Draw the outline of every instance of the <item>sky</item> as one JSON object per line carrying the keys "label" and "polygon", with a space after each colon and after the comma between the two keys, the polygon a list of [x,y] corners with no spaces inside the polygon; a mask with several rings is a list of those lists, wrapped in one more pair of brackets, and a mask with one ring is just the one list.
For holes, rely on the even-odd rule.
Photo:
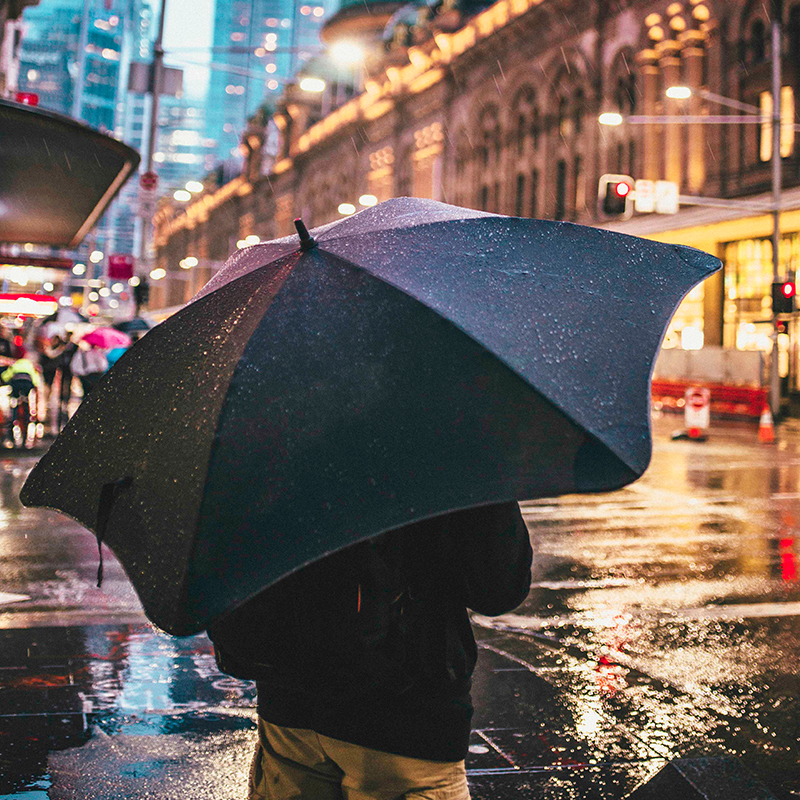
{"label": "sky", "polygon": [[[214,11],[214,0],[166,0],[166,10],[164,35],[165,63],[184,70],[184,95],[194,99],[204,98],[209,76],[209,68],[204,66],[191,66],[185,61],[209,62],[211,51],[200,49],[193,51],[184,50],[180,53],[169,51],[178,48],[210,48],[212,43]],[[158,7],[158,0],[153,0],[153,5]]]}

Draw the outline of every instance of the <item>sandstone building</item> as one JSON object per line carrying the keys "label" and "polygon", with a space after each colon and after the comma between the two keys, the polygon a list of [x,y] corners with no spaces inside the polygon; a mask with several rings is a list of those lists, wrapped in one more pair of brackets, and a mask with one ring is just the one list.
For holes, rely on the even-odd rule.
{"label": "sandstone building", "polygon": [[[723,198],[758,197],[770,189],[771,126],[765,123],[725,125],[630,123],[609,127],[598,124],[599,113],[616,110],[624,117],[743,114],[723,104],[726,98],[769,112],[771,108],[769,4],[748,0],[657,0],[500,0],[487,7],[451,0],[429,7],[386,2],[346,3],[326,27],[327,42],[356,35],[372,44],[354,93],[338,91],[338,104],[289,86],[273,119],[281,136],[276,158],[264,161],[265,125],[253,123],[242,139],[247,165],[241,176],[184,207],[164,206],[156,217],[158,260],[167,277],[153,285],[155,305],[176,306],[186,301],[246,237],[272,238],[293,233],[293,218],[301,215],[310,228],[340,218],[342,203],[359,208],[359,198],[411,195],[508,214],[596,224],[702,247],[723,257],[726,269],[693,292],[677,314],[666,346],[712,344],[741,349],[768,348],[771,329],[765,328],[772,276],[769,214],[690,207],[671,217],[646,215],[621,223],[602,219],[597,206],[598,178],[606,172],[677,182],[683,195]],[[782,80],[784,197],[782,270],[794,273],[800,258],[800,181],[800,162],[792,124],[800,63],[800,2],[783,4]],[[665,89],[678,84],[695,90],[689,99],[669,99]],[[180,263],[188,256],[198,265],[183,270]]]}

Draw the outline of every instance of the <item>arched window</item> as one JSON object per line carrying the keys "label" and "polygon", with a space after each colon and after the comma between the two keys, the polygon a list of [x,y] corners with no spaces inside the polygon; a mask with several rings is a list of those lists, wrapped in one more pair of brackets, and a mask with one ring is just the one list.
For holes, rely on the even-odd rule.
{"label": "arched window", "polygon": [[560,97],[558,104],[558,109],[557,126],[559,133],[562,137],[567,137],[569,133],[568,101],[566,97]]}
{"label": "arched window", "polygon": [[527,130],[527,121],[524,114],[519,114],[517,121],[517,151],[520,155],[524,153]]}
{"label": "arched window", "polygon": [[788,22],[788,36],[789,58],[790,63],[794,65],[800,65],[800,3],[793,5],[790,10]]}
{"label": "arched window", "polygon": [[533,112],[531,126],[531,132],[533,145],[534,149],[538,149],[541,130],[541,120],[539,111],[537,107],[534,107]]}
{"label": "arched window", "polygon": [[749,46],[751,61],[754,63],[761,63],[766,60],[767,53],[766,38],[766,27],[764,21],[760,19],[756,19],[751,23],[749,38]]}
{"label": "arched window", "polygon": [[583,89],[577,89],[574,95],[573,102],[572,118],[573,120],[573,130],[575,134],[579,134],[582,132],[583,124],[583,118],[585,111],[585,99]]}
{"label": "arched window", "polygon": [[618,77],[614,95],[614,101],[620,113],[624,115],[636,113],[635,75],[631,73],[627,75]]}

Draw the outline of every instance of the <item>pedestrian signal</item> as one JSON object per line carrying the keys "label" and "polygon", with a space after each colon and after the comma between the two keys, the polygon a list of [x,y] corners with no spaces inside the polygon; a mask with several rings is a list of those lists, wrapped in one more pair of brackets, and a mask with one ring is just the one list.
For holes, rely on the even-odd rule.
{"label": "pedestrian signal", "polygon": [[772,285],[772,304],[773,314],[786,314],[794,312],[795,308],[794,300],[796,293],[796,282],[793,280],[774,282]]}
{"label": "pedestrian signal", "polygon": [[624,175],[606,174],[599,179],[598,196],[602,212],[607,216],[626,217],[631,215],[633,210],[631,202],[633,195],[634,181],[630,176]]}

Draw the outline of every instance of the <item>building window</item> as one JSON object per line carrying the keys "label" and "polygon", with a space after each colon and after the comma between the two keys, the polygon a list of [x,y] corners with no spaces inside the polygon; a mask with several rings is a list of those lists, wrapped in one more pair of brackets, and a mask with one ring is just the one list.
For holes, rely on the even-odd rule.
{"label": "building window", "polygon": [[574,160],[574,209],[576,215],[582,213],[585,209],[585,180],[581,156],[576,156]]}
{"label": "building window", "polygon": [[750,29],[749,46],[751,59],[753,63],[760,63],[766,60],[767,51],[766,44],[766,28],[764,23],[761,19],[757,19],[752,24]]}
{"label": "building window", "polygon": [[480,208],[485,211],[488,210],[489,196],[489,187],[485,185],[481,189],[480,204]]}
{"label": "building window", "polygon": [[520,155],[524,153],[526,135],[527,131],[527,122],[524,115],[520,114],[518,118],[517,131],[517,151]]}
{"label": "building window", "polygon": [[538,148],[541,126],[540,115],[538,109],[534,107],[532,119],[531,131],[534,149]]}
{"label": "building window", "polygon": [[[781,110],[780,153],[782,157],[788,157],[793,153],[795,135],[794,126],[795,106],[793,89],[789,86],[783,86],[781,90]],[[762,120],[760,127],[759,157],[762,162],[770,161],[772,155],[772,137],[773,133],[771,116],[773,112],[772,95],[768,90],[759,95],[759,104]]]}
{"label": "building window", "polygon": [[788,29],[789,59],[790,63],[797,65],[800,61],[800,4],[794,4],[791,9],[789,14]]}
{"label": "building window", "polygon": [[566,160],[558,160],[556,171],[556,204],[554,217],[557,221],[564,219],[566,214],[566,190],[567,168]]}
{"label": "building window", "polygon": [[582,131],[582,125],[584,113],[584,92],[579,88],[575,93],[573,107],[573,130],[575,134],[580,134]]}
{"label": "building window", "polygon": [[531,174],[531,190],[530,195],[531,199],[530,208],[530,216],[535,219],[538,215],[538,194],[539,174],[538,170],[534,169]]}
{"label": "building window", "polygon": [[566,98],[562,97],[559,101],[558,108],[558,130],[560,135],[565,139],[569,134],[568,102]]}
{"label": "building window", "polygon": [[524,173],[520,173],[517,175],[516,188],[515,215],[519,217],[523,216],[524,212],[524,202],[526,187],[526,179]]}

